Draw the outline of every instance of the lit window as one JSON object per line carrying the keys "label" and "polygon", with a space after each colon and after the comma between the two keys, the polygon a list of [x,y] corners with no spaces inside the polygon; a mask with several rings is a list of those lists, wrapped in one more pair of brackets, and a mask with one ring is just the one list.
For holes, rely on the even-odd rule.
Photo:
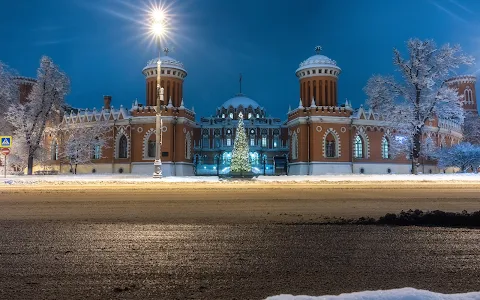
{"label": "lit window", "polygon": [[226,146],[231,146],[231,138],[227,138],[226,141]]}
{"label": "lit window", "polygon": [[252,116],[252,114],[250,113],[248,113],[248,118],[249,120]]}
{"label": "lit window", "polygon": [[278,136],[275,136],[274,139],[273,143],[273,147],[276,148],[278,147],[278,138],[279,140]]}
{"label": "lit window", "polygon": [[256,118],[259,118],[260,117],[259,114],[256,114]]}
{"label": "lit window", "polygon": [[355,139],[354,146],[354,157],[357,158],[363,158],[363,143],[362,139],[358,134]]}
{"label": "lit window", "polygon": [[232,120],[233,118],[233,113],[230,113],[229,116]]}
{"label": "lit window", "polygon": [[255,138],[250,138],[250,146],[255,146]]}
{"label": "lit window", "polygon": [[387,159],[389,158],[389,142],[387,138],[385,137],[383,137],[382,140],[382,158]]}
{"label": "lit window", "polygon": [[207,136],[203,136],[202,146],[203,148],[207,148],[207,150],[210,146],[209,145],[209,137]]}
{"label": "lit window", "polygon": [[92,150],[92,159],[100,159],[101,157],[101,148],[99,144],[98,143],[98,138],[95,138],[95,143]]}
{"label": "lit window", "polygon": [[266,136],[262,136],[262,147],[266,148],[267,146],[267,137]]}
{"label": "lit window", "polygon": [[225,114],[222,114],[222,118],[225,118]]}

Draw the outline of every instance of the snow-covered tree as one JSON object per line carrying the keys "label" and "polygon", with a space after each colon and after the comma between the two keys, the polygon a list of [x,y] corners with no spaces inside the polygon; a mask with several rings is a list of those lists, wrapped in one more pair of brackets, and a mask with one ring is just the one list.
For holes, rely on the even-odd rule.
{"label": "snow-covered tree", "polygon": [[462,141],[474,144],[480,144],[480,118],[477,113],[467,113],[465,116],[464,124],[463,129],[463,133],[464,137]]}
{"label": "snow-covered tree", "polygon": [[243,119],[243,115],[240,111],[239,116],[238,123],[234,145],[232,153],[231,166],[231,172],[238,173],[247,172],[251,171],[251,166],[249,162],[249,148],[244,127]]}
{"label": "snow-covered tree", "polygon": [[383,115],[389,124],[395,131],[407,136],[411,145],[412,173],[418,174],[417,167],[423,144],[422,136],[423,130],[427,121],[436,117],[463,123],[464,113],[462,108],[461,99],[456,89],[444,84],[453,71],[463,65],[473,64],[474,59],[462,53],[460,46],[451,46],[447,44],[439,48],[432,40],[411,39],[407,42],[408,54],[408,59],[402,58],[399,50],[395,49],[393,62],[402,76],[402,81],[398,82],[393,76],[372,76],[364,89],[368,97],[367,103],[373,109]]}
{"label": "snow-covered tree", "polygon": [[70,165],[72,172],[76,174],[78,165],[91,164],[94,159],[99,159],[104,158],[103,151],[109,147],[109,142],[111,138],[111,127],[106,120],[103,122],[97,122],[78,124],[62,124],[59,126],[55,135],[60,138],[60,143],[58,151],[59,160]]}
{"label": "snow-covered tree", "polygon": [[33,86],[32,90],[27,99],[25,104],[17,103],[10,105],[7,118],[15,129],[15,136],[20,139],[24,139],[27,146],[27,155],[28,175],[32,174],[34,160],[36,152],[40,149],[43,133],[49,121],[54,122],[55,115],[60,112],[64,104],[64,99],[69,90],[70,85],[68,77],[57,67],[49,57],[41,57],[40,66],[37,71],[37,81]]}
{"label": "snow-covered tree", "polygon": [[13,127],[7,119],[7,111],[11,105],[18,102],[18,88],[15,82],[14,77],[15,72],[6,65],[0,61],[0,135],[11,135],[13,132]]}
{"label": "snow-covered tree", "polygon": [[466,172],[471,169],[472,171],[477,172],[477,169],[480,165],[480,146],[467,143],[461,143],[450,147],[441,149],[437,152],[436,157],[438,160],[438,166],[441,168],[455,167],[459,168],[462,172]]}

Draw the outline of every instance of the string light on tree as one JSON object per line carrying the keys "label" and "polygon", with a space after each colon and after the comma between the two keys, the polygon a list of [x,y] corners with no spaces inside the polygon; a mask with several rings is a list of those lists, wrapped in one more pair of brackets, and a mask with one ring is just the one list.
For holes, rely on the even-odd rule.
{"label": "string light on tree", "polygon": [[236,173],[251,172],[251,166],[249,162],[249,147],[247,141],[246,134],[244,128],[243,119],[243,115],[240,111],[239,116],[238,123],[234,145],[232,153],[231,168],[231,172]]}

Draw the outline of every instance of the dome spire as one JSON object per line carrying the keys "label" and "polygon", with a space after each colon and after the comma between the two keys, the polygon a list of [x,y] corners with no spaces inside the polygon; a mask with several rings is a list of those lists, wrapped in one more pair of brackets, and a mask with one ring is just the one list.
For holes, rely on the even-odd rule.
{"label": "dome spire", "polygon": [[169,47],[165,47],[164,46],[163,51],[165,54],[165,56],[168,56],[168,54],[170,51]]}
{"label": "dome spire", "polygon": [[322,47],[318,45],[318,46],[315,47],[315,50],[316,54],[320,54],[320,53],[322,49]]}

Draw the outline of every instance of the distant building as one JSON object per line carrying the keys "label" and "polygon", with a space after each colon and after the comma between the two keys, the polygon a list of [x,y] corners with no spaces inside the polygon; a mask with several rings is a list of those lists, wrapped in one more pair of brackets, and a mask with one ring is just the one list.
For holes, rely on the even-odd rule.
{"label": "distant building", "polygon": [[[373,111],[362,108],[353,109],[349,101],[339,104],[337,83],[341,70],[334,60],[320,54],[320,48],[316,47],[317,53],[302,62],[296,72],[299,83],[299,101],[291,101],[296,107],[288,112],[287,120],[267,116],[265,109],[257,102],[240,93],[228,100],[209,117],[202,117],[197,122],[194,110],[186,108],[183,96],[183,87],[187,72],[182,63],[167,55],[162,57],[161,84],[165,91],[166,104],[163,113],[162,169],[165,176],[198,175],[211,175],[228,173],[239,112],[243,112],[253,171],[260,174],[279,174],[298,175],[363,173],[368,174],[411,173],[411,163],[407,154],[392,158],[389,152],[393,132],[381,117]],[[146,95],[144,104],[135,100],[130,108],[121,107],[113,108],[111,96],[104,96],[104,104],[101,110],[69,110],[62,121],[81,125],[106,119],[111,125],[111,145],[90,165],[79,167],[78,173],[100,172],[153,174],[153,165],[155,150],[156,59],[152,59],[143,70],[146,81]],[[449,146],[460,142],[462,138],[461,126],[453,122],[435,119],[428,122],[423,138],[430,138],[437,145]],[[474,76],[458,76],[446,82],[456,86],[464,97],[465,110],[477,111]],[[422,158],[419,172],[436,173],[440,172],[434,161]],[[56,136],[48,136],[48,142],[51,153],[57,153],[61,143]],[[69,165],[60,165],[56,155],[52,154],[52,166],[62,172],[69,172]]]}

